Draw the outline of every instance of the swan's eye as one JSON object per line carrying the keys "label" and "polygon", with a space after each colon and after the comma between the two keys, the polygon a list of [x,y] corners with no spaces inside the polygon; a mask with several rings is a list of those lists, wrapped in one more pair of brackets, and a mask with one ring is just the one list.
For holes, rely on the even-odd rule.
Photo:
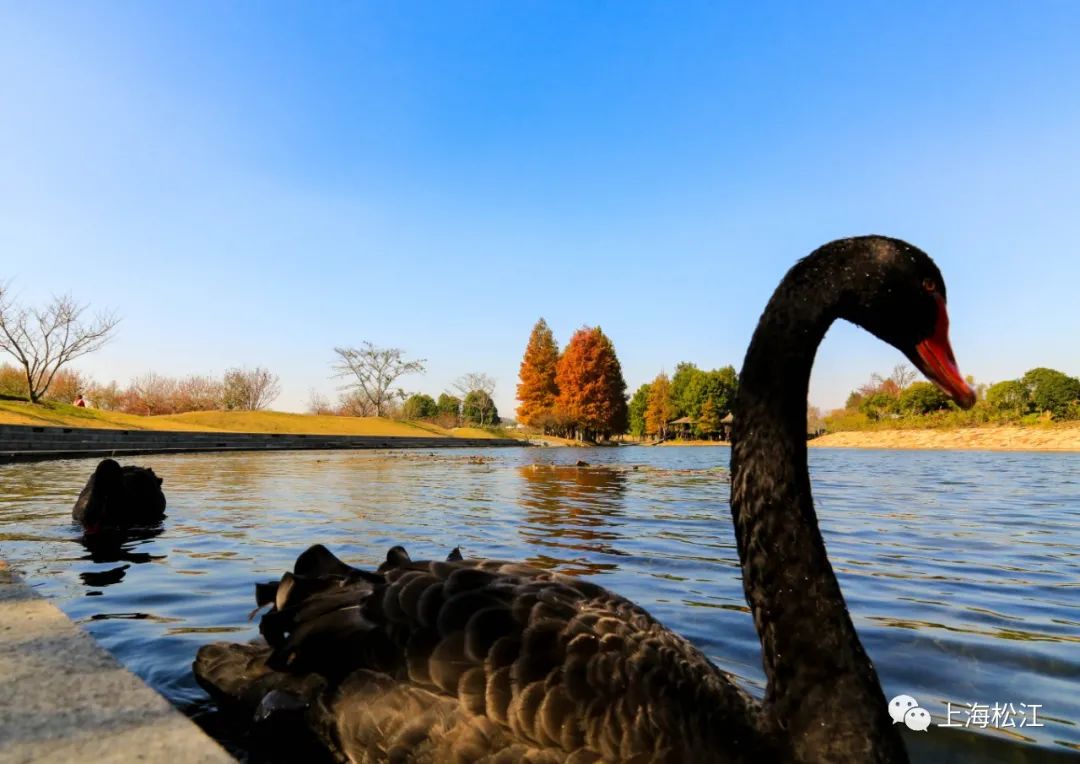
{"label": "swan's eye", "polygon": [[931,278],[925,278],[922,283],[924,290],[930,293],[936,292],[937,288],[936,282]]}

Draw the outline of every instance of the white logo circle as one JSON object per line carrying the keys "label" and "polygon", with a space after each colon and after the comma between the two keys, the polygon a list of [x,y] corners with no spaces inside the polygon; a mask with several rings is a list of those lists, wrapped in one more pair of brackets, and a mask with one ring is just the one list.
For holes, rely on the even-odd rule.
{"label": "white logo circle", "polygon": [[930,725],[931,719],[929,712],[919,706],[917,701],[914,697],[907,695],[898,695],[891,700],[888,705],[888,710],[894,724],[903,722],[908,728],[914,731],[926,731]]}

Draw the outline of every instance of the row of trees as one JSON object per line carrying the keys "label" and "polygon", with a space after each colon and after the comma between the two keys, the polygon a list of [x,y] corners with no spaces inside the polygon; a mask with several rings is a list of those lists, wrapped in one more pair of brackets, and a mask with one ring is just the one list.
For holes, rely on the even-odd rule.
{"label": "row of trees", "polygon": [[462,424],[475,425],[483,427],[498,425],[501,421],[496,406],[489,393],[479,389],[470,390],[463,398],[443,392],[437,400],[429,395],[422,393],[414,394],[405,401],[401,409],[401,417],[410,420],[428,420],[445,427],[454,427]]}
{"label": "row of trees", "polygon": [[1080,420],[1080,379],[1068,375],[1060,371],[1044,367],[1028,370],[1020,379],[1000,382],[988,388],[985,394],[986,401],[993,409],[1008,416],[1017,417],[1032,414],[1048,414],[1055,420]]}
{"label": "row of trees", "polygon": [[[175,378],[149,372],[134,379],[124,388],[115,381],[102,385],[75,370],[61,368],[53,377],[44,393],[38,395],[38,400],[51,400],[70,403],[77,395],[83,395],[96,408],[143,415],[159,415],[208,410],[259,410],[267,407],[280,393],[279,377],[267,369],[258,366],[254,369],[238,368],[229,369],[221,378],[199,375]],[[5,364],[0,366],[0,396],[29,398],[25,376],[21,369]]]}
{"label": "row of trees", "polygon": [[851,392],[843,409],[832,413],[828,419],[829,429],[850,429],[863,423],[891,420],[924,420],[929,417],[948,417],[956,423],[997,421],[1006,422],[1037,418],[1060,420],[1080,420],[1080,380],[1057,370],[1043,367],[1031,369],[1018,379],[1004,381],[991,385],[977,384],[969,377],[977,395],[976,404],[970,412],[961,412],[937,386],[927,381],[917,381],[917,372],[905,365],[898,365],[889,376],[874,374],[868,383]]}
{"label": "row of trees", "polygon": [[334,347],[337,360],[333,365],[334,377],[344,379],[338,404],[334,407],[324,396],[313,392],[308,407],[310,413],[361,416],[374,416],[431,421],[450,427],[465,423],[488,427],[498,424],[500,420],[493,398],[496,381],[486,374],[477,372],[468,373],[458,378],[452,385],[459,395],[443,392],[437,400],[425,393],[408,394],[397,382],[405,376],[425,373],[426,359],[409,359],[402,348],[379,347],[369,341],[363,341],[358,347]]}
{"label": "row of trees", "polygon": [[697,438],[717,438],[723,419],[730,413],[737,390],[738,380],[736,370],[731,365],[709,371],[699,369],[694,363],[682,362],[676,365],[675,374],[670,378],[662,370],[652,382],[640,386],[630,401],[629,410],[629,432],[638,437],[653,437],[663,440],[670,436],[670,422],[689,416],[694,422],[688,429]]}
{"label": "row of trees", "polygon": [[[629,431],[635,435],[667,438],[671,421],[690,416],[694,434],[707,437],[717,432],[734,400],[738,377],[731,366],[704,372],[691,363],[679,363],[671,379],[664,372],[639,388],[627,406],[626,386],[613,345],[598,327],[578,329],[561,355],[551,330],[542,317],[533,328],[520,369],[517,413],[521,422],[549,433],[591,440]],[[67,295],[53,298],[44,308],[29,308],[14,301],[9,284],[0,284],[0,350],[16,362],[0,365],[0,395],[24,397],[33,403],[50,399],[65,401],[83,393],[99,408],[143,414],[165,414],[214,409],[255,410],[267,407],[281,392],[278,376],[263,368],[228,370],[221,379],[197,375],[177,379],[148,372],[121,389],[115,381],[103,386],[66,367],[74,360],[99,349],[110,339],[120,319],[110,311],[86,318],[86,307]],[[427,394],[408,395],[397,383],[401,377],[426,371],[424,359],[408,360],[400,348],[381,348],[366,340],[358,347],[335,347],[334,376],[347,380],[336,408],[314,393],[309,407],[313,412],[368,416],[391,416],[473,423],[483,426],[498,424],[499,416],[493,400],[495,381],[481,372],[463,375],[454,385],[460,396],[444,393],[436,400]],[[977,387],[977,405],[964,415],[971,421],[1009,421],[1036,416],[1058,420],[1080,419],[1080,379],[1042,366],[1028,371],[1021,378]],[[915,371],[901,364],[887,377],[877,375],[849,396],[844,409],[831,414],[829,428],[840,429],[855,422],[922,417],[958,410],[934,384],[917,380]]]}
{"label": "row of trees", "polygon": [[541,430],[545,433],[589,441],[608,438],[626,431],[627,419],[626,383],[612,342],[599,327],[584,327],[576,331],[561,354],[556,341],[545,320],[541,317],[533,328],[520,366],[517,396],[520,402],[516,414],[521,423]]}
{"label": "row of trees", "polygon": [[[23,306],[13,298],[9,284],[0,284],[0,351],[11,357],[17,365],[0,365],[0,395],[23,397],[35,404],[43,400],[70,401],[82,393],[98,408],[143,414],[167,414],[216,409],[254,410],[264,408],[280,394],[279,377],[265,369],[229,369],[221,379],[197,375],[177,379],[148,372],[122,389],[115,381],[103,386],[66,367],[74,360],[99,349],[110,340],[120,319],[112,312],[103,312],[92,318],[86,316],[87,307],[68,295],[54,298],[42,308]],[[335,347],[334,377],[347,379],[337,406],[332,406],[323,396],[313,393],[309,408],[318,413],[367,416],[404,415],[415,418],[429,418],[440,415],[487,426],[499,421],[493,398],[494,380],[483,374],[467,374],[458,381],[461,399],[445,394],[438,404],[428,396],[417,397],[408,408],[400,406],[407,393],[396,384],[400,377],[425,371],[424,359],[408,360],[400,348],[381,348],[366,340],[357,347]]]}
{"label": "row of trees", "polygon": [[68,295],[54,297],[43,307],[29,307],[14,300],[9,283],[0,284],[0,351],[11,357],[16,365],[0,364],[0,394],[12,397],[24,397],[33,403],[49,400],[70,401],[79,395],[87,396],[97,408],[144,414],[167,414],[209,409],[254,410],[266,407],[280,394],[278,376],[261,367],[228,369],[221,379],[195,375],[177,379],[150,373],[135,379],[124,389],[114,381],[102,386],[67,366],[76,359],[98,350],[110,340],[120,318],[109,310],[90,317],[86,315],[87,307]]}

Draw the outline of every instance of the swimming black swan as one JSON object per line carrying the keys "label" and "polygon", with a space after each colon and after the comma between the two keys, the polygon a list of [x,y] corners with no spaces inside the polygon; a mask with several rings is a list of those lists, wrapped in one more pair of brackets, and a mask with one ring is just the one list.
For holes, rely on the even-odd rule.
{"label": "swimming black swan", "polygon": [[298,721],[340,759],[356,762],[394,761],[589,762],[597,761],[902,762],[908,759],[897,728],[892,725],[875,671],[854,630],[817,525],[806,466],[806,416],[808,381],[816,349],[833,320],[844,317],[898,348],[961,406],[970,407],[975,395],[959,374],[948,342],[945,285],[930,257],[903,241],[873,236],[831,242],[795,265],[779,285],[759,322],[743,366],[734,419],[731,505],[746,594],[762,644],[767,690],[760,706],[739,689],[698,650],[632,603],[590,582],[514,563],[484,560],[413,561],[397,546],[375,573],[351,568],[319,545],[306,550],[278,583],[256,586],[258,606],[271,605],[259,625],[267,645],[214,644],[202,647],[193,666],[198,679],[218,700],[254,711],[256,719]]}
{"label": "swimming black swan", "polygon": [[113,458],[101,461],[81,492],[73,508],[73,518],[83,525],[85,533],[90,536],[141,526],[153,525],[163,519],[166,502],[161,486],[163,481],[151,468],[128,465],[121,467]]}

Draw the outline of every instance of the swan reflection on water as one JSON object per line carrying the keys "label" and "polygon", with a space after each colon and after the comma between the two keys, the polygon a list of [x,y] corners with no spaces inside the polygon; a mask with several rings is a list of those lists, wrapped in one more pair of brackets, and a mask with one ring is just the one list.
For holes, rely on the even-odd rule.
{"label": "swan reflection on water", "polygon": [[[103,570],[93,569],[80,572],[79,577],[83,584],[94,589],[98,589],[119,583],[125,578],[127,570],[132,566],[166,559],[166,555],[156,555],[134,550],[163,534],[164,528],[161,524],[151,527],[126,529],[121,532],[80,536],[77,540],[87,553],[78,559],[100,565],[120,562],[125,564]],[[99,596],[101,592],[90,591],[87,596]]]}

